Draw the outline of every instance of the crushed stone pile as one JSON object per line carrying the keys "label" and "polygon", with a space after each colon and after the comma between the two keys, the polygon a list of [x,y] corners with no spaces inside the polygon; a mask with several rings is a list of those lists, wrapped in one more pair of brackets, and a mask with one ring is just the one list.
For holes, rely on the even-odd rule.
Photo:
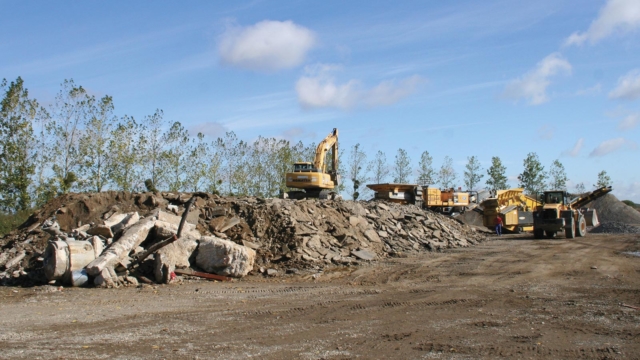
{"label": "crushed stone pile", "polygon": [[640,226],[640,212],[631,207],[619,200],[612,194],[610,193],[588,204],[587,207],[596,209],[599,221],[603,223],[608,222],[615,222],[628,224],[632,224]]}
{"label": "crushed stone pile", "polygon": [[[50,283],[79,285],[92,283],[101,286],[137,285],[138,281],[172,282],[178,273],[197,271],[227,276],[240,277],[250,273],[274,276],[289,271],[351,265],[392,256],[401,256],[473,245],[485,240],[485,235],[454,219],[410,205],[391,204],[377,201],[365,202],[308,199],[304,200],[267,199],[252,197],[223,197],[206,193],[133,193],[112,191],[103,193],[67,194],[53,200],[37,211],[20,227],[0,239],[0,283],[4,285],[29,285]],[[154,253],[132,268],[136,258],[156,244],[175,233],[187,202],[193,196],[195,201],[186,217],[187,224],[180,239]]]}
{"label": "crushed stone pile", "polygon": [[633,225],[620,222],[613,222],[609,221],[611,222],[606,222],[602,223],[598,226],[590,230],[591,233],[597,233],[620,234],[640,234],[640,226]]}

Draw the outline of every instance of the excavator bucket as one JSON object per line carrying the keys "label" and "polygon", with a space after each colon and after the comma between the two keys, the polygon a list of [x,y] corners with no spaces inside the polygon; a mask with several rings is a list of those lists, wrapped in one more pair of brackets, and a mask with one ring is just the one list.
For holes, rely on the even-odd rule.
{"label": "excavator bucket", "polygon": [[586,222],[586,225],[594,227],[599,225],[599,222],[596,210],[594,209],[588,209],[582,211],[584,217]]}

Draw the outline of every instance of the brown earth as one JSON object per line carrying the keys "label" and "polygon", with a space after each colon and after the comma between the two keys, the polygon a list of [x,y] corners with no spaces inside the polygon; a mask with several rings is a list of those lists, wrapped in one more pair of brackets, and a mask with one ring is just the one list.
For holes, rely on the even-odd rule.
{"label": "brown earth", "polygon": [[229,283],[184,280],[182,284],[151,286],[110,290],[48,287],[20,288],[0,287],[0,358],[157,358],[284,359],[421,358],[474,359],[478,358],[619,359],[640,358],[640,310],[624,307],[620,303],[640,306],[640,257],[634,256],[640,249],[640,238],[636,235],[612,235],[590,234],[581,239],[531,240],[531,235],[510,235],[491,239],[476,246],[421,254],[407,258],[389,258],[356,267],[340,267],[316,273],[307,271],[268,279],[261,276],[251,276]]}

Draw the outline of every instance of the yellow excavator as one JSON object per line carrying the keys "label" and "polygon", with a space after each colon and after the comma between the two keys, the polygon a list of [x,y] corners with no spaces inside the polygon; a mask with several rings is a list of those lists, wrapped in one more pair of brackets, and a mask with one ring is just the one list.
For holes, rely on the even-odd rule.
{"label": "yellow excavator", "polygon": [[[300,199],[309,198],[336,199],[340,196],[332,190],[340,184],[340,176],[337,170],[338,166],[338,129],[334,128],[329,135],[318,144],[313,163],[307,162],[296,162],[293,166],[293,172],[286,173],[286,184],[287,188],[300,189],[283,193],[282,198]],[[332,150],[331,167],[327,170],[326,158],[329,150]]]}

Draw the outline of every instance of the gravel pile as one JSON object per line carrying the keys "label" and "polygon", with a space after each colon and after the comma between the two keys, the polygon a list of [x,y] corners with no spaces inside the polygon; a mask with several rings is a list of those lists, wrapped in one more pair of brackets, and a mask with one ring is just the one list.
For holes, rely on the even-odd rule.
{"label": "gravel pile", "polygon": [[637,225],[640,225],[640,212],[620,201],[612,194],[608,194],[588,204],[587,207],[596,209],[598,217],[600,222],[614,222]]}
{"label": "gravel pile", "polygon": [[610,221],[608,222],[603,222],[598,226],[590,230],[591,233],[597,233],[620,234],[640,234],[640,226],[627,224],[620,222]]}

